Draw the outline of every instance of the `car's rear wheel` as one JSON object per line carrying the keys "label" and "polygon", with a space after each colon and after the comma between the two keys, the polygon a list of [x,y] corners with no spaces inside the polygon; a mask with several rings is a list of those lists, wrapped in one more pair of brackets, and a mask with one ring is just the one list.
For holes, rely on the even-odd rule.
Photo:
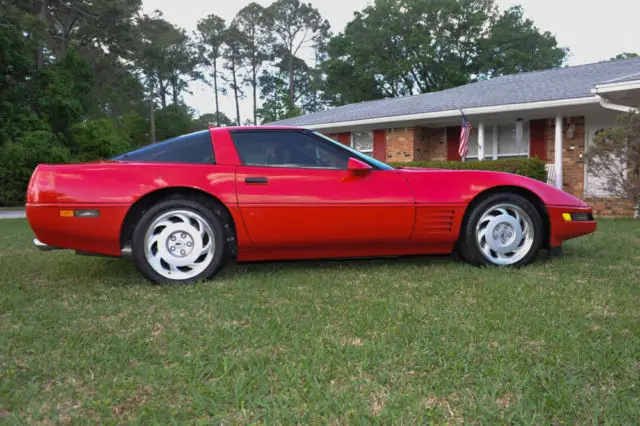
{"label": "car's rear wheel", "polygon": [[225,259],[226,241],[223,223],[210,209],[197,202],[186,199],[170,199],[157,204],[143,214],[134,231],[132,238],[132,256],[137,269],[150,280],[158,284],[173,283],[189,283],[210,278],[222,267]]}
{"label": "car's rear wheel", "polygon": [[544,230],[540,215],[534,205],[525,198],[516,194],[503,193],[491,196],[476,205],[470,213],[469,217],[465,220],[461,243],[461,253],[463,258],[477,265],[516,266],[521,266],[529,263],[534,260],[542,244]]}

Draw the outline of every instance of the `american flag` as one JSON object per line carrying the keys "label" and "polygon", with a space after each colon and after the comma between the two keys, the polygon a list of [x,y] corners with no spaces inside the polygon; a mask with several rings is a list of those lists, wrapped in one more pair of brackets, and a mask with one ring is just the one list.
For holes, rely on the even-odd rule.
{"label": "american flag", "polygon": [[463,112],[462,115],[462,121],[461,132],[460,137],[459,148],[458,152],[461,158],[466,158],[468,151],[468,146],[469,136],[472,129],[471,123],[467,119]]}

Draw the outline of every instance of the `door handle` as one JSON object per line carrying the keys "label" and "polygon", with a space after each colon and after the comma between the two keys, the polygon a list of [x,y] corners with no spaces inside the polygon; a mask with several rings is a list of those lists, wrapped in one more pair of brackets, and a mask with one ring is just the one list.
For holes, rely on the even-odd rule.
{"label": "door handle", "polygon": [[246,177],[245,179],[245,183],[250,184],[266,184],[268,181],[269,180],[265,177]]}

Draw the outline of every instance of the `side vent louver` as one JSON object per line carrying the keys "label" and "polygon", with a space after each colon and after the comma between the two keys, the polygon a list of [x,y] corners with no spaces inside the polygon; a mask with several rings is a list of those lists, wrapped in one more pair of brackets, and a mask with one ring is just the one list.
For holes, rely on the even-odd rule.
{"label": "side vent louver", "polygon": [[416,226],[423,234],[442,233],[447,233],[452,231],[452,226],[454,218],[454,209],[438,208],[423,208],[425,209],[419,209]]}

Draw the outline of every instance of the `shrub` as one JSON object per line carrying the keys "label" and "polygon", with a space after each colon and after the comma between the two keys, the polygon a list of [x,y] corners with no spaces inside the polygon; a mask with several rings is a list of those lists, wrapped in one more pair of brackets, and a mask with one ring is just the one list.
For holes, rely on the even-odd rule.
{"label": "shrub", "polygon": [[10,140],[0,147],[0,205],[18,205],[24,203],[29,180],[36,166],[40,163],[67,163],[71,158],[69,150],[61,144],[54,134],[48,131],[37,130],[26,134],[14,142]]}
{"label": "shrub", "polygon": [[536,158],[516,158],[512,159],[492,160],[477,161],[477,160],[464,162],[458,161],[423,161],[403,163],[391,163],[390,165],[394,167],[410,167],[433,168],[456,170],[483,170],[505,172],[525,176],[545,182],[547,178],[547,174],[544,162]]}
{"label": "shrub", "polygon": [[79,153],[77,158],[81,161],[88,161],[104,159],[119,154],[126,152],[130,147],[129,141],[123,136],[120,133],[111,121],[107,119],[100,119],[79,123],[72,126],[71,131],[72,138]]}
{"label": "shrub", "polygon": [[640,114],[636,111],[619,115],[615,126],[604,130],[597,135],[593,144],[586,153],[587,164],[590,171],[601,178],[601,183],[596,185],[596,188],[608,192],[629,202],[636,206],[636,216],[640,210]]}

